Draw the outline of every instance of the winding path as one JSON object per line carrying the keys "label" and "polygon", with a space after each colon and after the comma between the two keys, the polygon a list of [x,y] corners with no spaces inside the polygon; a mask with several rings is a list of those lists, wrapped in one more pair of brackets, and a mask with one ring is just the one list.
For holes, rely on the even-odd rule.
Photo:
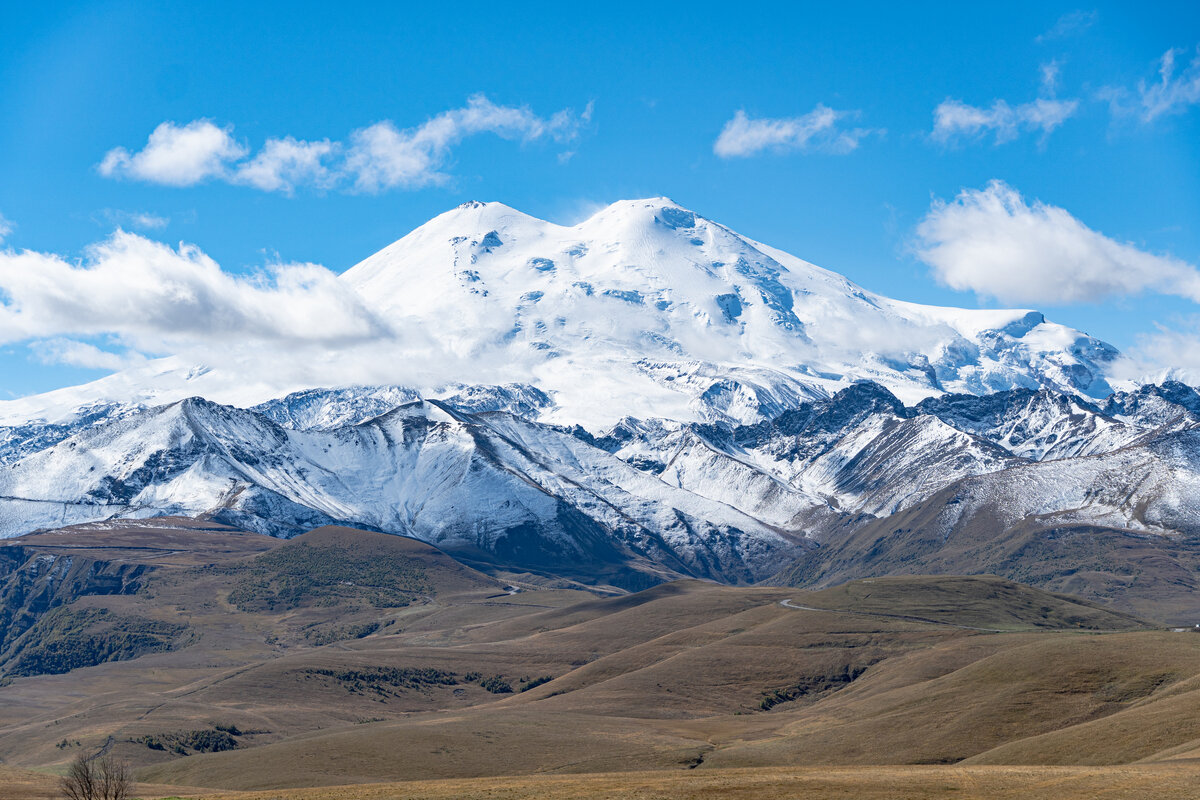
{"label": "winding path", "polygon": [[1002,629],[995,629],[964,625],[908,615],[890,614],[880,612],[858,611],[853,610],[820,608],[795,604],[789,599],[780,600],[780,605],[791,609],[830,613],[870,616],[944,626],[973,631],[1000,633],[1010,632]]}

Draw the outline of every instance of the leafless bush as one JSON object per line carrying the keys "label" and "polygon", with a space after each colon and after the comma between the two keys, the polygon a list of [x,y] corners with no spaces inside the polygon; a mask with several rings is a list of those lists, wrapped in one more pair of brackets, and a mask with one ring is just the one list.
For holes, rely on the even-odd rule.
{"label": "leafless bush", "polygon": [[111,755],[90,759],[81,753],[72,763],[66,776],[61,779],[60,786],[61,792],[67,800],[128,800],[132,785],[132,781],[128,766],[125,762],[114,759]]}

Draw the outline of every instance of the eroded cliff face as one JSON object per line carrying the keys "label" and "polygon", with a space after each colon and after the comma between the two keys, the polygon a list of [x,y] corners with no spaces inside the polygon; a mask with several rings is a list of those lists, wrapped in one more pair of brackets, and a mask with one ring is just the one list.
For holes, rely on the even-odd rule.
{"label": "eroded cliff face", "polygon": [[14,545],[0,548],[0,666],[9,661],[28,643],[22,640],[46,613],[68,604],[85,595],[130,595],[138,591],[153,568],[147,565],[103,560],[58,553],[49,553],[37,548]]}

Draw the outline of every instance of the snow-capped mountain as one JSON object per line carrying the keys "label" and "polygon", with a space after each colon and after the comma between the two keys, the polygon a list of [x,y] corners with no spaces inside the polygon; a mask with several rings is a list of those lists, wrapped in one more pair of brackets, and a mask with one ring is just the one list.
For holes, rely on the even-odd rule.
{"label": "snow-capped mountain", "polygon": [[[1174,381],[1113,393],[1104,376],[1115,349],[1030,311],[975,311],[914,305],[872,294],[846,279],[749,239],[661,198],[615,204],[574,227],[556,226],[497,204],[470,203],[444,214],[346,272],[341,278],[379,318],[425,333],[398,351],[394,339],[379,346],[389,382],[322,388],[273,384],[268,374],[245,376],[168,357],[83,386],[0,404],[0,536],[114,517],[201,516],[284,537],[334,522],[416,537],[471,561],[634,587],[679,575],[748,583],[784,571],[820,580],[892,548],[906,565],[923,563],[906,543],[914,518],[921,552],[969,532],[976,539],[1027,525],[1088,526],[1154,537],[1200,534],[1193,499],[1200,490],[1200,393]],[[1040,549],[1024,542],[1008,574],[1016,578]]]}
{"label": "snow-capped mountain", "polygon": [[559,407],[557,421],[582,422],[612,417],[614,404],[637,416],[755,421],[862,379],[874,380],[909,402],[948,391],[982,393],[1018,387],[1059,389],[1102,397],[1110,392],[1102,372],[1114,349],[1029,311],[973,311],[907,304],[870,293],[843,277],[745,237],[662,198],[617,203],[576,226],[562,228],[496,203],[470,203],[440,216],[346,272],[342,278],[376,303],[382,317],[417,317],[464,355],[502,354],[508,362],[526,365]]}
{"label": "snow-capped mountain", "polygon": [[[577,225],[565,227],[531,217],[498,203],[468,203],[439,216],[341,275],[378,318],[415,335],[382,344],[371,374],[386,375],[390,400],[401,396],[448,399],[471,386],[529,385],[550,400],[527,410],[539,419],[598,430],[624,417],[755,423],[864,379],[877,382],[908,403],[948,392],[982,394],[1015,388],[1050,389],[1100,399],[1111,393],[1104,370],[1117,353],[1111,346],[1029,311],[968,310],[918,305],[877,295],[834,273],[747,238],[662,198],[616,203]],[[274,384],[266,371],[237,372],[168,358],[139,366],[90,384],[0,404],[0,425],[71,424],[83,408],[106,402],[122,408],[150,406],[198,396],[247,408],[316,387]],[[381,395],[374,385],[357,393]]]}

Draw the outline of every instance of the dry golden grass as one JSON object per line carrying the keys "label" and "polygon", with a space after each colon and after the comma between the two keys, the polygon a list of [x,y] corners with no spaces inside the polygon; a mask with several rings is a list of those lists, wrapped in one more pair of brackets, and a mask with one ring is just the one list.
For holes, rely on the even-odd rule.
{"label": "dry golden grass", "polygon": [[[719,797],[734,800],[936,800],[943,797],[959,800],[1080,800],[1107,799],[1190,800],[1200,795],[1200,768],[1193,764],[1107,767],[976,767],[947,766],[901,767],[776,768],[609,773],[363,784],[303,789],[219,793],[142,784],[137,787],[137,798],[185,797],[200,800],[537,800],[706,800]],[[8,800],[57,800],[56,781],[49,776],[0,768],[0,796]]]}
{"label": "dry golden grass", "polygon": [[1156,800],[1193,799],[1200,795],[1200,769],[1193,767],[1033,768],[1023,767],[940,767],[781,768],[521,777],[346,786],[314,789],[202,796],[207,800],[538,800],[709,800],[714,797],[735,800],[834,800],[839,797],[860,800],[934,800],[941,797],[962,800],[1093,800],[1097,798],[1152,798]]}
{"label": "dry golden grass", "polygon": [[[121,538],[122,558],[171,559],[137,596],[83,598],[82,603],[190,622],[198,636],[186,649],[0,685],[0,756],[6,764],[52,769],[100,747],[135,764],[139,777],[161,786],[203,786],[230,798],[537,797],[977,797],[1192,796],[1194,769],[1180,761],[1200,754],[1200,636],[1171,633],[1099,607],[987,577],[875,579],[817,592],[684,581],[611,599],[530,584],[520,594],[416,541],[340,529],[324,529],[280,548],[310,543],[360,553],[402,554],[420,564],[433,591],[405,608],[378,608],[350,597],[340,580],[329,602],[246,613],[228,602],[234,571],[195,568],[196,564],[246,559],[264,546],[255,539],[201,540],[213,532],[164,531],[153,556]],[[314,670],[374,670],[412,668],[498,676],[519,688],[522,678],[553,676],[528,692],[495,695],[471,679],[386,692],[314,677]],[[218,724],[247,730],[235,751],[183,757],[149,749],[137,737]],[[369,620],[382,626],[366,637],[313,646],[305,631]],[[39,779],[0,771],[0,797],[37,797]],[[1061,764],[1072,769],[878,765],[951,764],[965,759],[988,764]],[[73,541],[97,549],[94,532]],[[153,796],[188,795],[188,789],[167,789]],[[820,610],[783,607],[785,598]],[[1106,764],[1105,770],[1074,769],[1081,764]],[[70,547],[70,536],[44,546]],[[1121,767],[1143,759],[1163,764]]]}
{"label": "dry golden grass", "polygon": [[[58,776],[44,772],[17,769],[0,765],[0,797],[4,800],[63,800],[64,796],[60,789],[60,780]],[[138,798],[184,797],[191,798],[206,794],[212,794],[209,790],[139,783],[134,786],[133,797]]]}

